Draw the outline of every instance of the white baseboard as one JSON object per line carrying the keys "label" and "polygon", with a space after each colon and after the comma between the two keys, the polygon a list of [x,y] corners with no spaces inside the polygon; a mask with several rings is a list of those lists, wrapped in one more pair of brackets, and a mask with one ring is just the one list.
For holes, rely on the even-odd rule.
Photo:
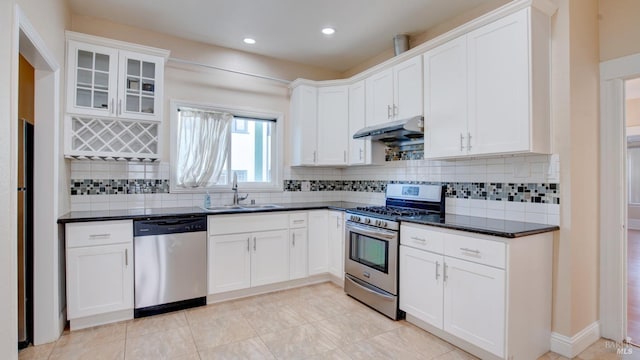
{"label": "white baseboard", "polygon": [[598,320],[585,328],[573,336],[569,337],[552,331],[551,338],[551,351],[568,358],[573,358],[582,352],[600,338],[600,326]]}
{"label": "white baseboard", "polygon": [[640,219],[628,219],[628,228],[632,230],[640,230]]}

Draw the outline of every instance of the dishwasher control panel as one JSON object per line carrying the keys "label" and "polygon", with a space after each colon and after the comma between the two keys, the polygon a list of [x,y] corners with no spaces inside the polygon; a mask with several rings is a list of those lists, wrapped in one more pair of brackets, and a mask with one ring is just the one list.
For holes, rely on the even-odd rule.
{"label": "dishwasher control panel", "polygon": [[134,220],[134,237],[145,236],[149,236],[163,234],[171,234],[207,231],[207,225],[206,216],[193,216],[189,217],[183,217],[163,218],[140,220]]}

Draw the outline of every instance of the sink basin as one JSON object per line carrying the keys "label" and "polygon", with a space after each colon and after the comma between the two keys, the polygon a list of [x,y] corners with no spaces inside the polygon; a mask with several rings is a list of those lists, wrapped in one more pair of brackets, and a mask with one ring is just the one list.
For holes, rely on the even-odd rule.
{"label": "sink basin", "polygon": [[241,205],[242,208],[250,210],[254,209],[258,210],[259,209],[269,209],[282,208],[282,206],[273,204],[253,204],[251,205]]}
{"label": "sink basin", "polygon": [[206,211],[211,212],[228,212],[232,211],[236,212],[256,210],[273,209],[278,208],[282,208],[282,206],[273,204],[245,204],[241,205],[228,205],[212,206],[208,208],[202,208]]}
{"label": "sink basin", "polygon": [[244,210],[244,208],[238,205],[223,205],[219,206],[213,206],[206,208],[203,207],[204,210],[210,212],[215,212],[236,211],[240,211]]}

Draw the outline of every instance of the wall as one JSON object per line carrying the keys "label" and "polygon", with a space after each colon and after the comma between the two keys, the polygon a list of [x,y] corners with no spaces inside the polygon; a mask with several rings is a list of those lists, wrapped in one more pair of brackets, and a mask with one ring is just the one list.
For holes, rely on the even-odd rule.
{"label": "wall", "polygon": [[640,98],[633,99],[627,99],[625,108],[626,126],[640,126]]}
{"label": "wall", "polygon": [[600,19],[599,24],[600,50],[599,61],[605,61],[629,55],[640,53],[640,43],[636,37],[640,32],[640,21],[638,21],[638,14],[640,14],[640,2],[636,0],[599,0],[599,15]]}
{"label": "wall", "polygon": [[[449,31],[467,22],[510,2],[510,0],[492,0],[481,5],[467,12],[458,15],[433,27],[425,32],[410,36],[410,49]],[[394,57],[394,51],[392,45],[388,49],[362,63],[357,65],[343,73],[343,77],[347,78]]]}

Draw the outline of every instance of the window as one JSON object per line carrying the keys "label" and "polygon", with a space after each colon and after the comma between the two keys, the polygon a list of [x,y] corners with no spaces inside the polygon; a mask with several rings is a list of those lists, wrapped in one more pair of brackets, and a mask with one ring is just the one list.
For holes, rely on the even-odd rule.
{"label": "window", "polygon": [[640,204],[640,147],[627,147],[627,158],[628,164],[627,168],[628,176],[628,186],[629,204],[633,204],[636,205]]}
{"label": "window", "polygon": [[240,191],[260,190],[264,191],[281,190],[279,166],[282,141],[278,138],[281,115],[272,113],[250,111],[221,107],[197,106],[172,101],[171,144],[171,192],[229,191],[234,173],[237,177]]}

